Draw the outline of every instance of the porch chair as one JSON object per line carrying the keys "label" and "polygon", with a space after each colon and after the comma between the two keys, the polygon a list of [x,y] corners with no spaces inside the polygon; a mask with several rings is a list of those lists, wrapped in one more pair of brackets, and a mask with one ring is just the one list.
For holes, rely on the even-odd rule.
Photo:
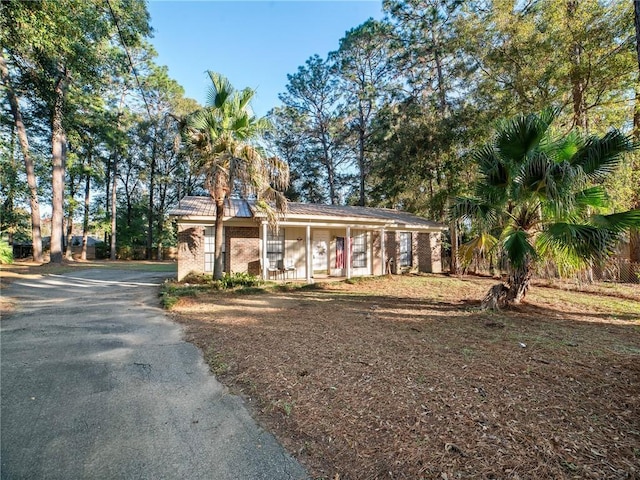
{"label": "porch chair", "polygon": [[294,264],[291,260],[288,260],[285,266],[283,263],[283,274],[287,274],[286,275],[287,280],[289,277],[289,272],[293,272],[294,276],[294,279],[297,280],[297,270]]}
{"label": "porch chair", "polygon": [[268,271],[269,278],[271,278],[272,274],[274,275],[277,281],[278,277],[282,271],[282,270],[279,265],[278,266],[279,262],[280,261],[276,262],[276,266],[273,266],[272,262],[269,262]]}
{"label": "porch chair", "polygon": [[[271,279],[274,275],[276,280],[280,271],[277,267],[274,267],[270,261],[268,261],[266,270],[267,272],[267,279]],[[264,260],[260,259],[260,263],[261,271],[262,271],[264,267],[263,265],[263,261]]]}

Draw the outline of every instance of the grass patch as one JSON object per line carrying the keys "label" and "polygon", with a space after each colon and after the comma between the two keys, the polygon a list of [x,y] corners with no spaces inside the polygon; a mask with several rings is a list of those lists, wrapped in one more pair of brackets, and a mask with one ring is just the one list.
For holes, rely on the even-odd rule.
{"label": "grass patch", "polygon": [[207,291],[211,287],[204,285],[188,285],[171,282],[165,282],[161,289],[160,293],[161,301],[163,308],[170,310],[178,303],[181,298],[186,297],[197,297],[199,293]]}
{"label": "grass patch", "polygon": [[223,355],[215,350],[214,346],[209,346],[204,354],[204,358],[206,362],[209,366],[212,373],[218,377],[222,376],[229,371],[229,366],[225,361]]}

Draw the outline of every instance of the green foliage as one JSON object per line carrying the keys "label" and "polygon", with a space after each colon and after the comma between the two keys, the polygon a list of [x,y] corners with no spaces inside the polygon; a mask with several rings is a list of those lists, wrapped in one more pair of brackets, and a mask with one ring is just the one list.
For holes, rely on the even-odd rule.
{"label": "green foliage", "polygon": [[346,153],[346,129],[345,120],[340,114],[341,89],[335,63],[329,60],[324,60],[318,55],[314,55],[298,68],[297,72],[288,76],[287,92],[280,95],[280,99],[284,106],[273,112],[272,117],[276,123],[275,132],[278,136],[275,141],[275,146],[284,158],[288,160],[294,173],[293,194],[305,200],[335,204],[340,202],[341,193],[349,186],[344,170],[351,164],[350,158]]}
{"label": "green foliage", "polygon": [[215,287],[226,290],[227,289],[231,289],[239,287],[253,287],[261,285],[262,281],[257,276],[244,272],[238,272],[234,273],[227,273],[219,280],[214,283]]}
{"label": "green foliage", "polygon": [[109,254],[109,245],[104,242],[97,242],[95,245],[95,253],[96,259],[104,259],[108,258]]}
{"label": "green foliage", "polygon": [[9,264],[13,263],[13,252],[12,247],[5,238],[0,238],[0,264]]}
{"label": "green foliage", "polygon": [[[558,137],[550,126],[557,112],[546,111],[539,115],[522,115],[502,123],[492,143],[482,148],[475,156],[479,169],[479,177],[474,187],[473,197],[461,197],[454,200],[449,212],[453,218],[470,221],[478,238],[500,237],[493,249],[503,253],[509,261],[512,272],[521,272],[515,276],[524,282],[533,264],[540,258],[554,259],[564,270],[602,260],[611,253],[623,232],[640,225],[640,209],[610,214],[603,211],[607,206],[606,197],[601,185],[595,183],[603,180],[621,164],[623,156],[637,148],[629,138],[615,129],[600,137],[589,137],[584,139],[577,133]],[[486,244],[475,238],[468,245]]]}

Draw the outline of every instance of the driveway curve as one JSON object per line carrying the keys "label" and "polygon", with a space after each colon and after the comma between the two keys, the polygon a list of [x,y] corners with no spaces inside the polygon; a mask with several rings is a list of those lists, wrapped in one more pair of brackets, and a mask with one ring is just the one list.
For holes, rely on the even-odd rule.
{"label": "driveway curve", "polygon": [[169,320],[158,306],[158,287],[167,273],[104,269],[91,269],[27,280],[18,279],[1,293],[18,300],[17,312],[2,318],[0,323],[1,389],[1,479],[81,479],[85,478],[118,479],[307,479],[304,469],[284,451],[271,434],[260,428],[250,416],[239,398],[231,395],[210,374],[197,348],[182,340],[181,328]]}

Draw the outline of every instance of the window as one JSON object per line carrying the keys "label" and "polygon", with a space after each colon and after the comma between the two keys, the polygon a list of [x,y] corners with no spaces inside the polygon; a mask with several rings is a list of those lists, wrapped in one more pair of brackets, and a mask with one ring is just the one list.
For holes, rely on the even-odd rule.
{"label": "window", "polygon": [[352,249],[352,268],[366,268],[367,264],[367,236],[366,232],[360,232],[356,233],[352,239],[353,244]]}
{"label": "window", "polygon": [[400,250],[399,266],[403,267],[412,266],[412,236],[411,232],[400,232],[399,236]]}
{"label": "window", "polygon": [[284,229],[280,228],[277,233],[270,229],[267,238],[267,257],[269,261],[269,266],[272,268],[278,268],[279,264],[283,266],[284,256]]}
{"label": "window", "polygon": [[[213,272],[214,267],[215,249],[215,226],[208,226],[205,228],[204,247],[204,256],[205,260],[204,271],[207,272]],[[225,249],[224,228],[223,231],[222,255],[223,259],[223,270],[225,270]]]}

